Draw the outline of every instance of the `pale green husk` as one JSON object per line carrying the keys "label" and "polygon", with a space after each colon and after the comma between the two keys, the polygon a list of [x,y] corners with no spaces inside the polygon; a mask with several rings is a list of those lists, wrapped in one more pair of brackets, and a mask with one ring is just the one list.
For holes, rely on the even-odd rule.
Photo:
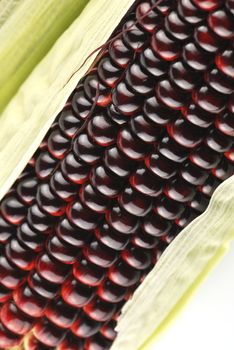
{"label": "pale green husk", "polygon": [[157,348],[157,337],[160,333],[177,314],[185,302],[194,292],[207,274],[219,260],[229,247],[230,242],[234,237],[234,175],[217,188],[206,211],[185,228],[170,245],[163,254],[154,268],[134,294],[133,298],[124,306],[122,315],[117,328],[119,333],[115,342],[111,350],[143,350]]}
{"label": "pale green husk", "polygon": [[74,20],[80,13],[89,0],[2,0],[0,3],[0,94],[0,112],[6,105],[15,93],[24,80],[36,65],[44,56],[64,31]]}
{"label": "pale green husk", "polygon": [[1,166],[0,187],[0,199],[11,186],[37,148],[40,142],[52,123],[56,115],[60,111],[74,87],[87,70],[94,59],[95,55],[92,56],[80,70],[79,68],[90,53],[105,42],[133,2],[133,0],[95,0],[91,0],[78,18],[60,38],[49,53],[36,68],[22,86],[16,95],[5,110],[0,118],[0,162]]}

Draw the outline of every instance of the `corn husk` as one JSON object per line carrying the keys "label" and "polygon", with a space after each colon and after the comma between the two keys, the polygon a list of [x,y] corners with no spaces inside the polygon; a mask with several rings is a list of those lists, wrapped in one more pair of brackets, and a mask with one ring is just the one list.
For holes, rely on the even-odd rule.
{"label": "corn husk", "polygon": [[1,112],[31,71],[44,56],[64,31],[74,20],[80,13],[89,0],[1,0],[0,3],[0,110]]}

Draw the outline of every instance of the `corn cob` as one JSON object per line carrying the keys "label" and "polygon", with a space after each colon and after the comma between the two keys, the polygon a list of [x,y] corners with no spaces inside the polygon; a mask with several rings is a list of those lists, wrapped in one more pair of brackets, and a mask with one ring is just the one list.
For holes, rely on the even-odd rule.
{"label": "corn cob", "polygon": [[233,174],[233,73],[232,69],[233,45],[232,9],[228,3],[212,2],[212,6],[200,1],[158,2],[136,2],[123,20],[104,49],[95,65],[77,86],[43,142],[23,173],[1,203],[1,241],[2,245],[1,266],[1,283],[2,297],[0,346],[6,348],[20,343],[23,335],[33,329],[27,344],[27,349],[57,348],[62,349],[79,349],[108,348],[115,337],[114,327],[121,307],[156,262],[160,254],[184,226],[206,209],[211,195],[219,183]]}

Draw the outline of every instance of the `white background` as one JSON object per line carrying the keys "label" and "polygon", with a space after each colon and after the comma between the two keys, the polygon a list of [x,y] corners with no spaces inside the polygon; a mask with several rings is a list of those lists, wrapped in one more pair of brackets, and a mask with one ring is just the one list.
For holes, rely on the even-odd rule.
{"label": "white background", "polygon": [[214,269],[189,302],[181,313],[171,324],[164,333],[160,336],[155,344],[149,350],[234,350],[234,244],[232,244],[230,251],[224,256],[220,262]]}

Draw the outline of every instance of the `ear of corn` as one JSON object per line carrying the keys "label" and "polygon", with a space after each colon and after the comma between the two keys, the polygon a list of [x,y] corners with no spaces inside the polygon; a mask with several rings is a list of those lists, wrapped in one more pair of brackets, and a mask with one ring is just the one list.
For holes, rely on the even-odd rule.
{"label": "ear of corn", "polygon": [[[231,6],[216,12],[217,6],[224,6],[218,1],[205,3],[199,0],[174,2],[150,0],[142,3],[137,1],[121,22],[121,38],[110,42],[83,79],[76,85],[87,67],[72,61],[73,45],[59,46],[56,57],[64,65],[61,70],[53,64],[55,81],[46,81],[50,59],[34,72],[39,78],[21,88],[32,103],[26,103],[30,116],[31,111],[42,118],[37,125],[30,124],[31,129],[20,128],[21,135],[12,127],[9,144],[14,153],[12,163],[16,165],[13,175],[4,182],[2,194],[12,182],[46,132],[49,124],[53,124],[25,169],[0,204],[1,212],[0,216],[2,253],[0,257],[2,279],[0,283],[2,304],[0,330],[2,348],[21,343],[24,335],[31,331],[25,338],[25,349],[50,347],[63,350],[75,344],[75,349],[109,348],[115,337],[114,329],[119,311],[159,258],[161,253],[183,227],[205,210],[215,187],[233,174],[233,73],[230,62],[233,52],[230,41],[233,36],[233,27],[230,19],[233,14]],[[114,346],[128,349],[141,346],[166,320],[171,310],[176,308],[189,290],[194,288],[205,273],[206,264],[212,265],[218,258],[231,238],[232,223],[229,214],[233,208],[232,179],[218,189],[207,212],[180,234],[142,285],[125,311],[119,326],[120,334]],[[123,9],[110,3],[114,24]],[[49,88],[46,102],[36,103],[46,92],[33,83]],[[55,113],[61,109],[61,99],[66,105],[54,121]],[[93,19],[97,24],[97,13],[92,6]],[[229,49],[225,50],[221,44],[223,36]],[[211,6],[209,17],[205,12],[204,6]],[[9,313],[16,322],[7,323]],[[32,134],[24,143],[25,131]],[[110,23],[110,15],[107,9],[108,17],[102,19]],[[196,24],[205,21],[207,28]],[[226,216],[225,226],[219,219]],[[202,226],[206,232],[196,233]],[[139,18],[139,23],[132,22],[132,18]],[[6,121],[13,103],[6,112]],[[32,142],[28,151],[23,147]],[[181,11],[187,12],[182,20]],[[157,5],[157,9],[151,8],[150,4]],[[20,151],[24,158],[19,162]],[[11,155],[5,153],[7,162]]]}
{"label": "ear of corn", "polygon": [[234,238],[234,223],[233,219],[234,207],[234,175],[224,182],[217,188],[212,197],[209,206],[205,212],[186,227],[175,239],[162,255],[157,264],[134,294],[132,299],[125,304],[117,327],[118,335],[111,349],[112,350],[146,350],[154,344],[156,349],[157,343],[157,337],[168,325],[181,309],[186,301],[193,295],[197,288],[209,272],[227,251],[231,242]]}
{"label": "ear of corn", "polygon": [[45,55],[57,39],[79,14],[89,0],[63,0],[59,1],[53,0],[37,0],[7,1],[3,0],[0,4],[0,72],[0,110],[1,112],[22,83],[37,64]]}

